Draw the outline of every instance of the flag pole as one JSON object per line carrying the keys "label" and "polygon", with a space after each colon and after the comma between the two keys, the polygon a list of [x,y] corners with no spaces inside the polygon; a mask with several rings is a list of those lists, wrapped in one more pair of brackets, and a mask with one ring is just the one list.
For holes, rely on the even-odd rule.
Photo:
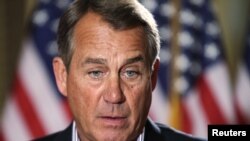
{"label": "flag pole", "polygon": [[181,0],[171,0],[172,4],[175,10],[174,11],[173,17],[171,19],[171,28],[172,34],[171,39],[170,50],[171,54],[170,71],[170,103],[171,107],[170,117],[169,121],[172,126],[177,129],[181,129],[181,123],[180,100],[180,94],[177,89],[176,86],[176,81],[180,75],[179,73],[180,73],[178,69],[176,68],[176,64],[178,56],[180,53],[180,48],[178,43],[179,39],[178,36],[180,29],[180,21],[179,23],[180,16]]}

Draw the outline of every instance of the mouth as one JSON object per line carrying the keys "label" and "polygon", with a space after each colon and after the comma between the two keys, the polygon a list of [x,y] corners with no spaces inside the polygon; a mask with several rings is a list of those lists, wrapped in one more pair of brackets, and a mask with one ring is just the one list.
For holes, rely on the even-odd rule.
{"label": "mouth", "polygon": [[127,121],[127,117],[123,116],[100,116],[99,118],[102,124],[107,127],[124,127],[126,125]]}

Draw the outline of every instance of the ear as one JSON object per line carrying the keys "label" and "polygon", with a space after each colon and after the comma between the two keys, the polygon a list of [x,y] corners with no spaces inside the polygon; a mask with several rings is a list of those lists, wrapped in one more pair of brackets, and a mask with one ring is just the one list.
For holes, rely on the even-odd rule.
{"label": "ear", "polygon": [[152,90],[154,90],[156,86],[158,73],[160,63],[159,59],[156,59],[156,60],[153,67],[153,71],[151,76]]}
{"label": "ear", "polygon": [[67,96],[67,70],[64,64],[62,59],[59,57],[55,57],[53,60],[53,68],[56,81],[57,86],[59,90],[62,95]]}

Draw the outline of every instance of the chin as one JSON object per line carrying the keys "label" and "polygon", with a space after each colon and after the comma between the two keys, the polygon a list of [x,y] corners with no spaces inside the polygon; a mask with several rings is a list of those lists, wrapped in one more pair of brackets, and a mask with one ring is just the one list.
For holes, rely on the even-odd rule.
{"label": "chin", "polygon": [[111,132],[113,131],[106,132],[108,131],[104,132],[99,134],[101,134],[97,140],[104,141],[131,141],[134,139],[131,139],[131,135],[126,135],[126,134],[125,132],[117,131],[119,132],[115,131]]}

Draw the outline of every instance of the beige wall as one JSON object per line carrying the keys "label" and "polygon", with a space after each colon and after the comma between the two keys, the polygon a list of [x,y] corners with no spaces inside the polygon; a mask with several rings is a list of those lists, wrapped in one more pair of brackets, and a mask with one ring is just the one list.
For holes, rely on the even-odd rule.
{"label": "beige wall", "polygon": [[3,91],[3,90],[5,86],[3,84],[3,80],[5,79],[3,75],[5,71],[4,64],[5,60],[4,60],[5,58],[4,53],[5,55],[4,51],[4,47],[6,46],[4,41],[6,40],[4,35],[5,33],[5,28],[2,27],[5,27],[5,17],[4,19],[5,14],[5,10],[4,1],[0,1],[0,106],[2,105],[2,101],[1,98],[4,96],[2,96],[4,92]]}
{"label": "beige wall", "polygon": [[237,64],[241,56],[242,50],[245,44],[246,38],[247,28],[250,28],[250,21],[249,23],[250,17],[250,1],[248,0],[213,0],[213,3],[219,19],[219,21],[222,27],[222,37],[225,45],[226,55],[231,73],[232,78],[232,82],[234,82]]}
{"label": "beige wall", "polygon": [[0,0],[0,112],[4,103],[5,97],[9,95],[8,89],[9,91],[13,78],[14,80],[15,71],[19,53],[21,46],[22,38],[24,37],[25,33],[26,24],[28,16],[31,12],[31,11],[35,4],[35,0]]}
{"label": "beige wall", "polygon": [[[22,38],[24,35],[24,28],[25,22],[32,9],[35,4],[36,0],[0,0],[0,108],[2,107],[4,99],[8,92],[14,72]],[[223,37],[225,45],[227,58],[229,62],[229,66],[231,71],[232,76],[234,76],[236,64],[240,55],[242,46],[245,39],[245,34],[247,26],[247,17],[249,17],[249,0],[213,0],[213,3],[218,13],[219,21],[222,26]]]}
{"label": "beige wall", "polygon": [[10,85],[11,81],[13,77],[13,70],[15,69],[16,59],[18,55],[21,39],[23,33],[24,13],[24,1],[22,0],[1,0],[0,3],[0,20],[0,61],[0,106],[4,105],[3,104],[3,100],[7,94],[7,91]]}

